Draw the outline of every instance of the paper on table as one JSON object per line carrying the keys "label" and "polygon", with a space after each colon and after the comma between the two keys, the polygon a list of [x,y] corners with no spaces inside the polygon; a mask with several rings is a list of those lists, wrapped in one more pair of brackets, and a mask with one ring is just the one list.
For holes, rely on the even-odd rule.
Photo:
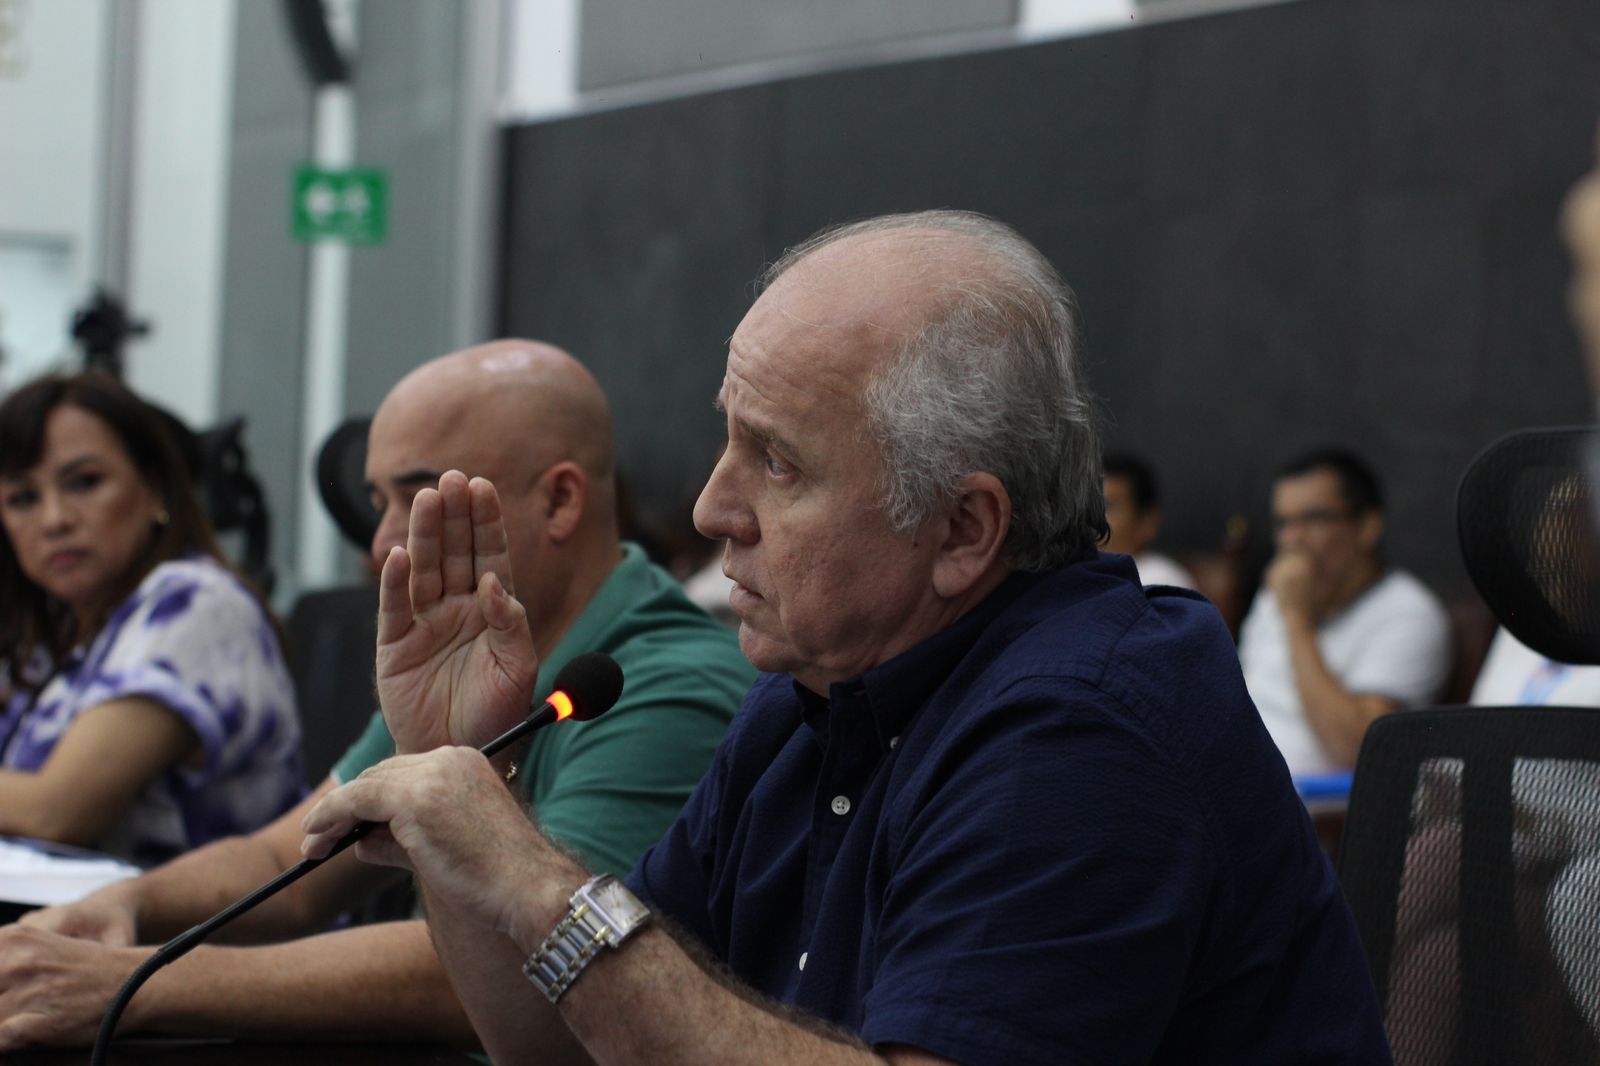
{"label": "paper on table", "polygon": [[28,844],[0,838],[0,900],[39,906],[73,902],[106,885],[138,875],[139,868],[115,859],[86,852],[82,855],[52,854]]}

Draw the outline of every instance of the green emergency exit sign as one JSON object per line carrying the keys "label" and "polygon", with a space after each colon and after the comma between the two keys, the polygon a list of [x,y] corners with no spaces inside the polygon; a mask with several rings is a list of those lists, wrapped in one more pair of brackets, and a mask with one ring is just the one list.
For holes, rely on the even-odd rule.
{"label": "green emergency exit sign", "polygon": [[323,168],[306,165],[295,169],[292,191],[292,229],[295,239],[306,242],[328,240],[367,245],[382,244],[387,234],[388,177],[384,171],[374,168]]}

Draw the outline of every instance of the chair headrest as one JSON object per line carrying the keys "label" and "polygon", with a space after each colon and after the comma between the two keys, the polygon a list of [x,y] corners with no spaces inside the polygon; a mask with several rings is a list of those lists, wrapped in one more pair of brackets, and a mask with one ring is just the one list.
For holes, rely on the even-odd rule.
{"label": "chair headrest", "polygon": [[1590,426],[1525,430],[1506,435],[1485,448],[1466,469],[1457,492],[1457,529],[1466,570],[1494,615],[1518,640],[1551,659],[1572,664],[1600,665],[1600,538],[1597,534],[1593,460],[1600,456],[1600,431]]}
{"label": "chair headrest", "polygon": [[343,535],[364,553],[368,550],[376,533],[379,519],[365,491],[365,459],[371,418],[354,416],[336,427],[319,449],[316,461],[316,481],[321,500]]}

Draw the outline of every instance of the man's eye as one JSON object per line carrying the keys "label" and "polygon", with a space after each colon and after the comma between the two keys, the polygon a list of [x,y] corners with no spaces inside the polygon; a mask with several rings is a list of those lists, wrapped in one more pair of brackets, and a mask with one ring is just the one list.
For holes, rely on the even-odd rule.
{"label": "man's eye", "polygon": [[768,473],[774,476],[783,476],[790,472],[788,466],[781,460],[772,454],[767,452],[764,460]]}
{"label": "man's eye", "polygon": [[28,507],[37,502],[37,493],[30,489],[19,489],[4,493],[0,500],[7,509],[16,510]]}

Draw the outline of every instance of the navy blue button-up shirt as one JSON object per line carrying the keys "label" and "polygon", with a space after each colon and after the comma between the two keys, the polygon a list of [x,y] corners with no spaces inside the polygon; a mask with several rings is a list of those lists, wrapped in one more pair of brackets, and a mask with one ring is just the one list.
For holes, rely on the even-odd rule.
{"label": "navy blue button-up shirt", "polygon": [[1377,1005],[1346,906],[1279,757],[1248,698],[1227,632],[1210,604],[1180,590],[1144,590],[1126,557],[1106,555],[1047,575],[1016,575],[956,624],[821,699],[779,675],[762,676],[681,817],[628,878],[634,892],[702,942],[753,988],[856,1032],[872,1045],[909,1044],[963,1063],[1387,1063]]}

